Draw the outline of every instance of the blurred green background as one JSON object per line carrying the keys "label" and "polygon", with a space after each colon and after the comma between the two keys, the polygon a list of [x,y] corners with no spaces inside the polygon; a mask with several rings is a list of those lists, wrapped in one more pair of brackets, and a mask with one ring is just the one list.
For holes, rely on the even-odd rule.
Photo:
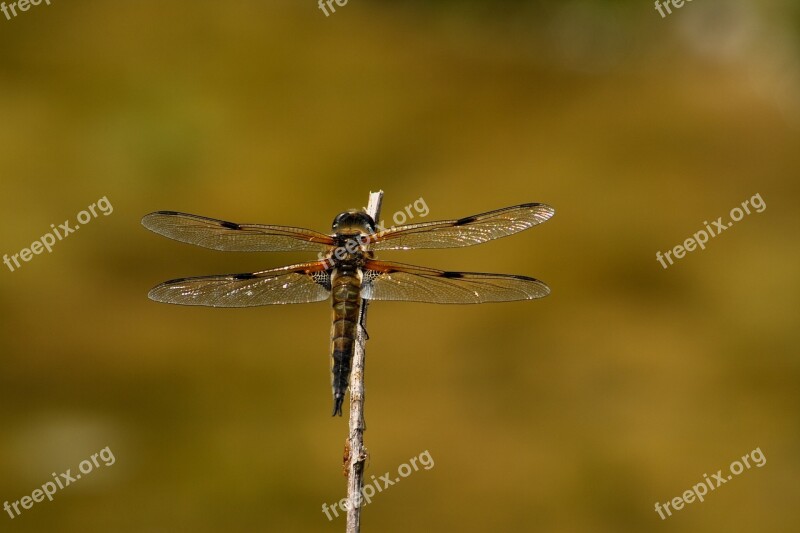
{"label": "blurred green background", "polygon": [[[176,277],[266,269],[309,258],[309,254],[224,254],[169,241],[139,226],[143,214],[165,208],[242,222],[294,225],[326,231],[337,212],[365,205],[370,190],[384,189],[386,217],[422,196],[433,220],[456,218],[523,202],[547,202],[558,210],[553,220],[529,232],[474,248],[385,254],[384,258],[439,268],[524,274],[545,280],[554,292],[542,301],[466,307],[380,302],[370,308],[367,371],[368,475],[380,476],[428,449],[436,467],[418,472],[378,495],[364,510],[363,531],[730,532],[797,531],[800,464],[798,173],[800,169],[800,9],[796,1],[696,1],[662,19],[650,1],[400,2],[353,0],[326,17],[313,1],[51,1],[0,23],[0,253],[13,254],[105,195],[115,208],[13,273],[0,264],[0,502],[17,500],[108,445],[117,459],[13,520],[0,510],[0,532],[344,531],[342,518],[329,522],[320,508],[345,496],[341,458],[348,420],[330,417],[329,307],[323,304],[232,310],[157,305],[145,297],[152,285]],[[768,460],[664,521],[654,512],[655,501],[666,502],[758,446]],[[758,192],[768,205],[664,271],[654,253],[670,249]]]}

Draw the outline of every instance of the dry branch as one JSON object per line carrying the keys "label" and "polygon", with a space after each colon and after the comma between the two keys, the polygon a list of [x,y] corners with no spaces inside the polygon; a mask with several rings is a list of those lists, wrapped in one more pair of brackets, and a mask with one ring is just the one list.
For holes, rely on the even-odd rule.
{"label": "dry branch", "polygon": [[[364,417],[364,386],[365,346],[367,338],[365,330],[368,304],[368,300],[362,300],[358,333],[353,355],[350,382],[350,406],[349,435],[345,448],[345,466],[347,474],[347,498],[348,504],[346,533],[360,533],[360,522],[364,466],[367,458],[367,453],[363,440],[363,434],[366,428]],[[375,221],[379,221],[383,191],[370,192],[367,212]]]}

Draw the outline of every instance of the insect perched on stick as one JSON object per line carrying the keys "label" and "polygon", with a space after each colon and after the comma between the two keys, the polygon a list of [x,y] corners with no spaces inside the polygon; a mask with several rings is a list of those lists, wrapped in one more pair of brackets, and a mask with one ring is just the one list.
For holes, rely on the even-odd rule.
{"label": "insect perched on stick", "polygon": [[333,414],[341,416],[343,402],[348,386],[362,300],[384,300],[452,304],[468,304],[536,299],[549,294],[549,288],[542,282],[530,277],[516,275],[444,271],[423,267],[375,260],[374,253],[379,251],[462,247],[474,245],[514,234],[546,221],[554,215],[554,208],[540,203],[528,203],[454,220],[412,224],[378,232],[373,218],[363,211],[348,210],[335,217],[330,235],[295,227],[235,223],[194,215],[169,211],[154,212],[145,216],[141,223],[149,230],[175,240],[220,251],[262,252],[297,251],[324,253],[324,259],[252,273],[181,278],[164,282],[151,290],[148,297],[162,303],[219,307],[240,307],[317,302],[331,297],[333,309],[331,339]]}

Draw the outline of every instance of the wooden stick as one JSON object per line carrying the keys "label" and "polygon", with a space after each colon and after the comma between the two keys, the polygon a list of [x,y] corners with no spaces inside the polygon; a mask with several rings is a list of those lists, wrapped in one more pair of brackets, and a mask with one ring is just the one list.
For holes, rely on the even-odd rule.
{"label": "wooden stick", "polygon": [[[366,429],[364,417],[364,379],[366,334],[365,330],[368,304],[368,300],[362,300],[358,333],[352,361],[352,367],[350,381],[350,405],[349,436],[346,443],[345,454],[345,467],[347,471],[347,498],[348,504],[346,533],[359,533],[362,498],[363,477],[364,467],[367,457],[367,452],[363,442],[363,434]],[[379,219],[383,195],[383,191],[370,192],[367,212],[377,223]]]}

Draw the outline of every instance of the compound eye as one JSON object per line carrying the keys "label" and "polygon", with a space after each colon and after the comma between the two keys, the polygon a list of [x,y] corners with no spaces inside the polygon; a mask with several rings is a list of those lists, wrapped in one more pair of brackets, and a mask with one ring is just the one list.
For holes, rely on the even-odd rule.
{"label": "compound eye", "polygon": [[374,220],[371,217],[367,216],[367,227],[370,233],[375,233],[377,230]]}
{"label": "compound eye", "polygon": [[344,223],[344,222],[348,216],[348,213],[342,213],[338,215],[337,215],[334,220],[332,226],[333,229],[335,230]]}

